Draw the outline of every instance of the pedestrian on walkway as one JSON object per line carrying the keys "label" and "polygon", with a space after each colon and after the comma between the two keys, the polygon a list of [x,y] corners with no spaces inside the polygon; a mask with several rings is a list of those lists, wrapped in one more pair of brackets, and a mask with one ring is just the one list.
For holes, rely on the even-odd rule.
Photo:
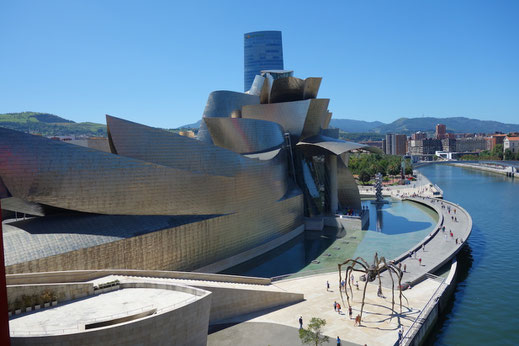
{"label": "pedestrian on walkway", "polygon": [[337,304],[337,310],[338,314],[341,314],[341,306],[338,302]]}
{"label": "pedestrian on walkway", "polygon": [[299,321],[299,329],[302,329],[303,327],[303,320],[302,316],[300,316]]}
{"label": "pedestrian on walkway", "polygon": [[404,266],[403,271],[406,272],[406,264],[404,264]]}
{"label": "pedestrian on walkway", "polygon": [[422,263],[422,258],[419,258],[419,264],[421,267]]}
{"label": "pedestrian on walkway", "polygon": [[334,311],[337,311],[337,303],[338,302],[334,301]]}
{"label": "pedestrian on walkway", "polygon": [[355,326],[360,326],[361,324],[361,318],[360,314],[356,316],[355,321]]}
{"label": "pedestrian on walkway", "polygon": [[425,252],[425,244],[422,244],[422,251]]}
{"label": "pedestrian on walkway", "polygon": [[326,282],[327,291],[329,291],[330,287],[329,281]]}
{"label": "pedestrian on walkway", "polygon": [[349,317],[351,320],[352,318],[352,309],[350,305],[348,309]]}
{"label": "pedestrian on walkway", "polygon": [[400,343],[402,339],[403,334],[401,329],[399,329],[398,333],[398,337],[397,344],[401,344]]}
{"label": "pedestrian on walkway", "polygon": [[337,346],[340,346],[341,344],[341,338],[340,340],[339,336],[337,336],[337,340],[336,343],[337,341]]}

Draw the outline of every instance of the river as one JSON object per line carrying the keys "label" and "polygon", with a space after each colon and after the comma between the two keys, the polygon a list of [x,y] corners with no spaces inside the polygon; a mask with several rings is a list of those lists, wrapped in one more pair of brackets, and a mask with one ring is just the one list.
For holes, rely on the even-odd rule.
{"label": "river", "polygon": [[495,174],[457,167],[441,165],[432,165],[418,169],[428,178],[443,189],[445,199],[458,203],[470,213],[473,219],[473,230],[466,249],[459,256],[459,273],[457,285],[453,298],[448,309],[429,338],[428,345],[519,345],[519,335],[517,329],[517,322],[519,302],[519,276],[513,264],[519,261],[516,255],[519,244],[518,212],[519,208],[519,180]]}

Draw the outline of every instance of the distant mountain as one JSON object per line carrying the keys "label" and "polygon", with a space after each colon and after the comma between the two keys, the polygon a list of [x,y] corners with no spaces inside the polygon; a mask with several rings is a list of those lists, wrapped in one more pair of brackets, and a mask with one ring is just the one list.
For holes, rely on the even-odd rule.
{"label": "distant mountain", "polygon": [[465,133],[493,133],[499,131],[505,133],[519,131],[519,124],[508,124],[495,121],[486,121],[461,117],[442,118],[428,117],[420,117],[418,118],[400,118],[391,123],[387,124],[379,122],[370,122],[346,119],[333,119],[330,123],[330,127],[337,127],[343,131],[348,132],[373,132],[381,134],[392,133],[408,134],[409,135],[417,131],[434,132],[436,124],[445,124],[448,132]]}
{"label": "distant mountain", "polygon": [[345,132],[353,132],[355,133],[370,132],[374,129],[385,124],[379,121],[375,121],[371,122],[358,120],[346,119],[332,119],[330,122],[330,127],[338,128]]}
{"label": "distant mountain", "polygon": [[194,123],[181,126],[177,129],[198,129],[200,126],[202,120],[200,120]]}
{"label": "distant mountain", "polygon": [[65,136],[70,135],[94,137],[106,137],[106,125],[88,122],[78,123],[60,117],[52,114],[33,112],[22,112],[20,113],[10,113],[0,114],[0,127],[8,128],[24,132],[38,134],[46,136]]}
{"label": "distant mountain", "polygon": [[445,124],[448,132],[463,133],[493,133],[497,131],[506,133],[519,131],[519,124],[508,124],[495,121],[487,121],[462,117],[441,118],[429,117],[421,117],[419,118],[401,118],[389,124],[384,124],[373,129],[374,132],[383,133],[397,133],[408,134],[408,135],[417,131],[434,132],[436,124]]}

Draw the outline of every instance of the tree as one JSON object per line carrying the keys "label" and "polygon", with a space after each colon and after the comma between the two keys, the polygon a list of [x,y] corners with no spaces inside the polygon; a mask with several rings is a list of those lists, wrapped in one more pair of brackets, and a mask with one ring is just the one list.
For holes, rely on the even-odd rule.
{"label": "tree", "polygon": [[326,324],[326,320],[320,318],[312,317],[307,329],[303,328],[299,330],[299,336],[303,344],[313,344],[317,346],[329,341],[329,337],[322,334],[322,327]]}
{"label": "tree", "polygon": [[371,177],[369,173],[367,171],[363,170],[362,170],[359,175],[359,179],[363,184],[369,181]]}
{"label": "tree", "polygon": [[515,156],[513,152],[509,149],[506,149],[504,153],[504,160],[513,160]]}

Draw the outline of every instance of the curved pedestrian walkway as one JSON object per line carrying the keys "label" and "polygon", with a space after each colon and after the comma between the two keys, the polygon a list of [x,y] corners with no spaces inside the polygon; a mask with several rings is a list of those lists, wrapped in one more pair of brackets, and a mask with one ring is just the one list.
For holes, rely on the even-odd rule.
{"label": "curved pedestrian walkway", "polygon": [[[395,264],[399,265],[405,271],[402,279],[402,283],[409,282],[413,285],[423,280],[428,273],[433,273],[442,266],[453,258],[461,249],[470,235],[472,228],[472,220],[469,214],[461,207],[454,203],[440,199],[424,197],[415,197],[404,199],[425,205],[435,210],[439,216],[439,220],[435,230],[422,241],[413,248],[393,260]],[[381,276],[383,287],[389,287],[392,285],[390,275],[384,272]]]}

